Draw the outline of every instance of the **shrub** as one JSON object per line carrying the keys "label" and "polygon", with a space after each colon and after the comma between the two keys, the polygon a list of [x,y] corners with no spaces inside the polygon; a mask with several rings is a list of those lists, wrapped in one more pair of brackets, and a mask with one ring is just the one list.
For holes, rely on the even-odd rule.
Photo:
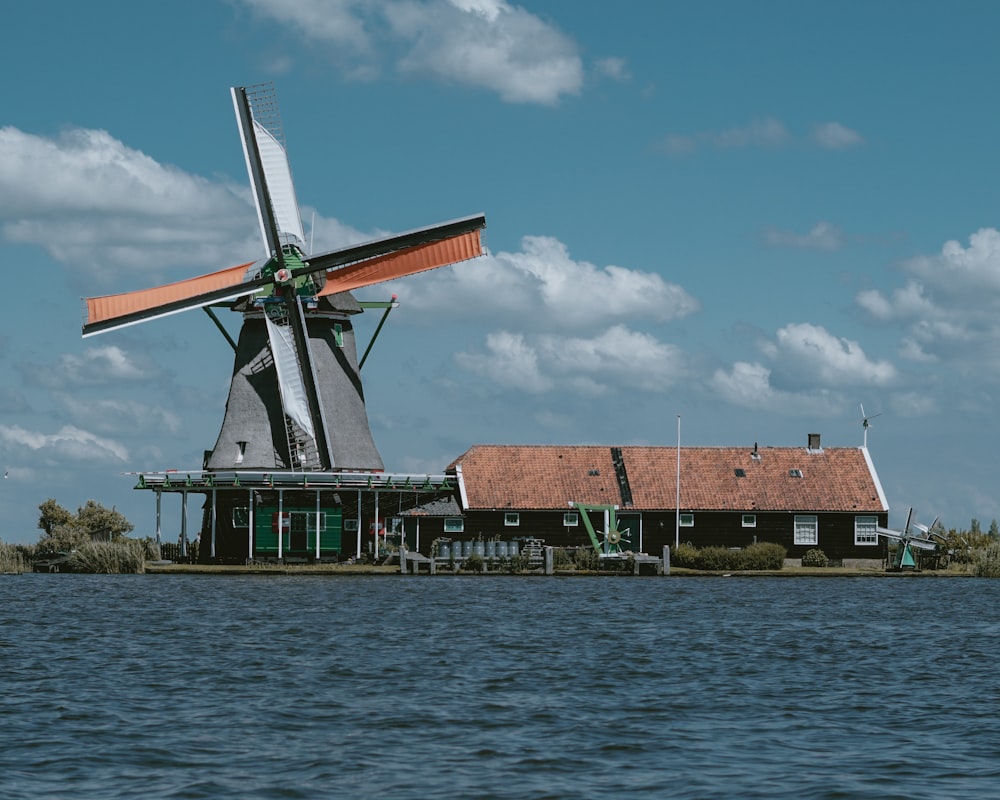
{"label": "shrub", "polygon": [[474,553],[472,555],[465,557],[461,565],[462,571],[474,572],[479,573],[483,571],[484,562],[484,558]]}
{"label": "shrub", "polygon": [[737,568],[748,570],[780,570],[783,566],[787,553],[786,548],[776,543],[764,542],[758,542],[750,545],[735,554],[739,563],[742,565]]}
{"label": "shrub", "polygon": [[709,571],[750,570],[777,570],[782,568],[787,552],[783,546],[775,543],[760,542],[748,546],[740,550],[732,550],[719,546],[713,546],[697,549],[689,543],[678,546],[671,554],[671,565]]}
{"label": "shrub", "polygon": [[581,547],[577,549],[574,560],[577,568],[583,570],[596,570],[600,568],[600,558],[597,552],[591,547]]}
{"label": "shrub", "polygon": [[814,548],[807,551],[802,558],[802,567],[827,567],[829,564],[829,560],[823,551],[818,548]]}
{"label": "shrub", "polygon": [[1000,542],[994,542],[986,547],[977,550],[972,554],[973,572],[976,577],[984,577],[995,578],[1000,577]]}
{"label": "shrub", "polygon": [[671,562],[672,566],[691,568],[696,568],[698,554],[698,550],[691,543],[682,543],[671,550]]}

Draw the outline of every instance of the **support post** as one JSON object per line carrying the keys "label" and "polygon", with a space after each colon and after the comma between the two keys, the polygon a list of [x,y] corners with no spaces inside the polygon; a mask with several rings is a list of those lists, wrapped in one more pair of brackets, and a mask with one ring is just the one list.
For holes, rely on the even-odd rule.
{"label": "support post", "polygon": [[663,550],[663,560],[662,575],[669,575],[671,566],[670,561],[671,554],[669,545],[664,545]]}
{"label": "support post", "polygon": [[278,538],[277,553],[277,557],[280,562],[283,558],[283,531],[284,525],[283,502],[283,489],[278,489],[278,517],[277,532]]}
{"label": "support post", "polygon": [[316,507],[315,534],[316,538],[315,545],[315,557],[316,561],[319,561],[321,554],[320,540],[321,534],[320,524],[321,518],[321,500],[320,496],[321,492],[317,488],[316,497]]}
{"label": "support post", "polygon": [[544,546],[544,571],[545,575],[554,575],[554,550],[553,546]]}
{"label": "support post", "polygon": [[211,494],[211,526],[210,549],[210,557],[214,563],[216,556],[216,545],[217,511],[217,490],[213,488]]}
{"label": "support post", "polygon": [[[408,574],[407,561],[407,553],[405,543],[400,544],[399,554],[401,574],[406,575]],[[417,568],[416,562],[414,562],[414,570],[418,569]]]}
{"label": "support post", "polygon": [[362,524],[362,494],[359,488],[357,495],[357,524],[358,522],[357,534],[356,560],[360,561],[362,553],[362,533],[363,529]]}
{"label": "support post", "polygon": [[182,498],[181,537],[180,548],[180,553],[181,557],[186,559],[188,555],[187,518],[187,491],[182,491]]}
{"label": "support post", "polygon": [[156,543],[158,547],[161,545],[161,513],[162,493],[158,490],[156,493]]}

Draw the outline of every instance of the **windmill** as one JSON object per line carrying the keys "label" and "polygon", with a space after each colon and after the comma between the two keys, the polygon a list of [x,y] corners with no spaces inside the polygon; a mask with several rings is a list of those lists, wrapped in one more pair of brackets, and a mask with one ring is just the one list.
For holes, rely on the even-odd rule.
{"label": "windmill", "polygon": [[[86,300],[85,337],[197,308],[203,308],[227,337],[236,354],[224,420],[215,447],[205,455],[204,469],[251,469],[307,471],[378,470],[384,468],[370,431],[360,377],[352,317],[363,309],[350,292],[368,286],[483,255],[481,236],[486,217],[476,215],[327,252],[308,253],[272,84],[230,89],[257,211],[263,245],[261,259],[167,285]],[[237,343],[231,340],[211,308],[228,307],[244,316]]]}
{"label": "windmill", "polygon": [[[913,521],[913,511],[912,506],[908,512],[906,524],[901,532],[879,526],[876,529],[878,535],[898,544],[890,567],[895,570],[917,569],[917,563],[913,550],[932,551],[939,550],[940,545],[928,537],[933,536],[941,538],[934,530],[938,524],[940,518],[936,518],[930,526],[925,526]],[[923,536],[917,535],[913,529],[920,532]]]}
{"label": "windmill", "polygon": [[868,430],[871,426],[871,420],[881,415],[881,412],[870,416],[866,416],[863,404],[859,404],[861,412],[863,433],[863,446],[867,449],[867,438]]}

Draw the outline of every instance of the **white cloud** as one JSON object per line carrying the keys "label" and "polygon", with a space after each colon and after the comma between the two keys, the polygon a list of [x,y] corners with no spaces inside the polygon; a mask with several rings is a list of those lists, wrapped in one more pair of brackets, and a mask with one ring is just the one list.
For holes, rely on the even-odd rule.
{"label": "white cloud", "polygon": [[124,431],[156,431],[160,434],[165,433],[175,433],[182,428],[181,418],[173,412],[159,406],[116,398],[92,401],[82,398],[77,394],[56,393],[55,397],[63,407],[64,411],[75,423],[87,425],[102,433],[120,433]]}
{"label": "white cloud", "polygon": [[907,277],[904,285],[888,291],[872,289],[857,293],[855,303],[873,319],[887,325],[897,325],[901,330],[900,354],[914,363],[945,363],[967,373],[1000,375],[1000,359],[997,355],[1000,337],[1000,233],[994,228],[984,228],[971,235],[967,247],[954,240],[945,243],[938,254],[913,258],[899,265],[900,271]]}
{"label": "white cloud", "polygon": [[822,327],[807,323],[788,324],[777,332],[775,344],[768,349],[773,358],[781,364],[783,373],[795,375],[795,383],[814,382],[827,387],[863,384],[887,387],[897,379],[897,371],[889,361],[875,361],[868,358],[858,342],[831,334]]}
{"label": "white cloud", "polygon": [[382,59],[393,59],[395,68],[404,73],[435,78],[445,82],[481,87],[494,91],[508,102],[553,105],[566,95],[578,94],[583,84],[583,69],[577,43],[526,9],[501,0],[321,0],[243,0],[256,11],[286,25],[315,42],[335,46],[333,57],[344,63],[348,76],[370,78],[380,70]]}
{"label": "white cloud", "polygon": [[45,434],[27,430],[18,426],[0,426],[0,444],[9,452],[18,452],[25,448],[46,457],[55,462],[66,459],[83,462],[115,460],[124,462],[128,460],[128,451],[124,446],[112,439],[100,437],[92,433],[67,424],[54,434]]}
{"label": "white cloud", "polygon": [[506,388],[532,393],[540,393],[560,388],[591,395],[605,394],[625,382],[635,390],[659,392],[673,385],[685,375],[687,370],[683,353],[675,346],[660,342],[650,335],[633,331],[622,325],[616,325],[591,338],[544,335],[534,337],[503,331],[489,334],[486,339],[486,353],[456,353],[456,362],[463,368]]}
{"label": "white cloud", "polygon": [[122,382],[136,382],[150,380],[155,374],[152,364],[135,358],[117,345],[86,348],[82,354],[63,354],[54,366],[22,363],[18,366],[28,383],[53,388],[61,388]]}
{"label": "white cloud", "polygon": [[513,315],[522,320],[525,327],[566,328],[589,326],[623,318],[663,322],[684,317],[697,311],[700,304],[680,286],[666,282],[659,274],[611,265],[601,268],[587,262],[573,260],[564,244],[551,237],[529,236],[522,239],[522,251],[515,253],[504,252],[419,276],[419,280],[400,281],[400,295],[407,306],[428,313],[460,313],[463,308],[478,320],[502,315],[505,319]]}
{"label": "white cloud", "polygon": [[294,29],[297,33],[312,39],[350,49],[353,53],[367,53],[373,49],[372,38],[364,14],[364,4],[353,0],[242,0],[245,4],[264,16],[269,17]]}
{"label": "white cloud", "polygon": [[544,392],[552,388],[553,384],[551,380],[542,374],[538,363],[539,359],[536,350],[526,343],[524,335],[502,331],[488,334],[486,341],[487,352],[478,354],[460,353],[455,354],[456,362],[465,369],[506,388],[532,393]]}
{"label": "white cloud", "polygon": [[864,140],[858,133],[837,122],[828,122],[814,125],[810,134],[810,138],[821,147],[828,149],[844,149],[862,144]]}
{"label": "white cloud", "polygon": [[84,270],[103,284],[119,283],[124,276],[139,275],[139,286],[168,266],[220,269],[257,256],[261,245],[248,238],[253,234],[255,217],[248,194],[239,190],[160,164],[148,156],[121,143],[103,130],[72,129],[51,140],[6,126],[0,129],[0,232],[6,241],[43,247],[53,258],[74,270]]}
{"label": "white cloud", "polygon": [[772,370],[760,363],[736,362],[729,371],[717,369],[707,383],[709,389],[722,400],[736,406],[782,414],[807,415],[834,414],[842,404],[841,398],[829,389],[819,388],[798,392],[783,390],[774,387],[771,380]]}
{"label": "white cloud", "polygon": [[832,251],[840,249],[844,243],[844,235],[840,228],[828,222],[818,222],[807,234],[797,234],[791,231],[772,229],[765,231],[764,238],[765,243],[771,246]]}

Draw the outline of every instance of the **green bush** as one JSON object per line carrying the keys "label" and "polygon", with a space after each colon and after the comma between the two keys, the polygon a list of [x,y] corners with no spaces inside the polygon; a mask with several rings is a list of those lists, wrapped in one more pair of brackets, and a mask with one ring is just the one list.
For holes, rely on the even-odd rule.
{"label": "green bush", "polygon": [[670,554],[672,566],[687,568],[697,568],[696,565],[699,551],[691,543],[682,543],[672,549]]}
{"label": "green bush", "polygon": [[484,558],[474,553],[473,554],[464,558],[461,564],[461,571],[480,573],[483,571],[484,562]]}
{"label": "green bush", "polygon": [[803,567],[827,567],[829,564],[829,560],[823,551],[818,548],[814,548],[807,551],[804,555],[801,560]]}
{"label": "green bush", "polygon": [[753,570],[782,570],[787,553],[786,548],[776,543],[764,542],[758,542],[750,545],[737,553],[738,561],[741,565],[738,569]]}
{"label": "green bush", "polygon": [[778,570],[782,568],[787,552],[784,547],[775,543],[763,542],[752,544],[738,551],[719,546],[712,546],[699,549],[688,543],[678,546],[671,554],[671,565],[674,566],[709,571],[756,570]]}

